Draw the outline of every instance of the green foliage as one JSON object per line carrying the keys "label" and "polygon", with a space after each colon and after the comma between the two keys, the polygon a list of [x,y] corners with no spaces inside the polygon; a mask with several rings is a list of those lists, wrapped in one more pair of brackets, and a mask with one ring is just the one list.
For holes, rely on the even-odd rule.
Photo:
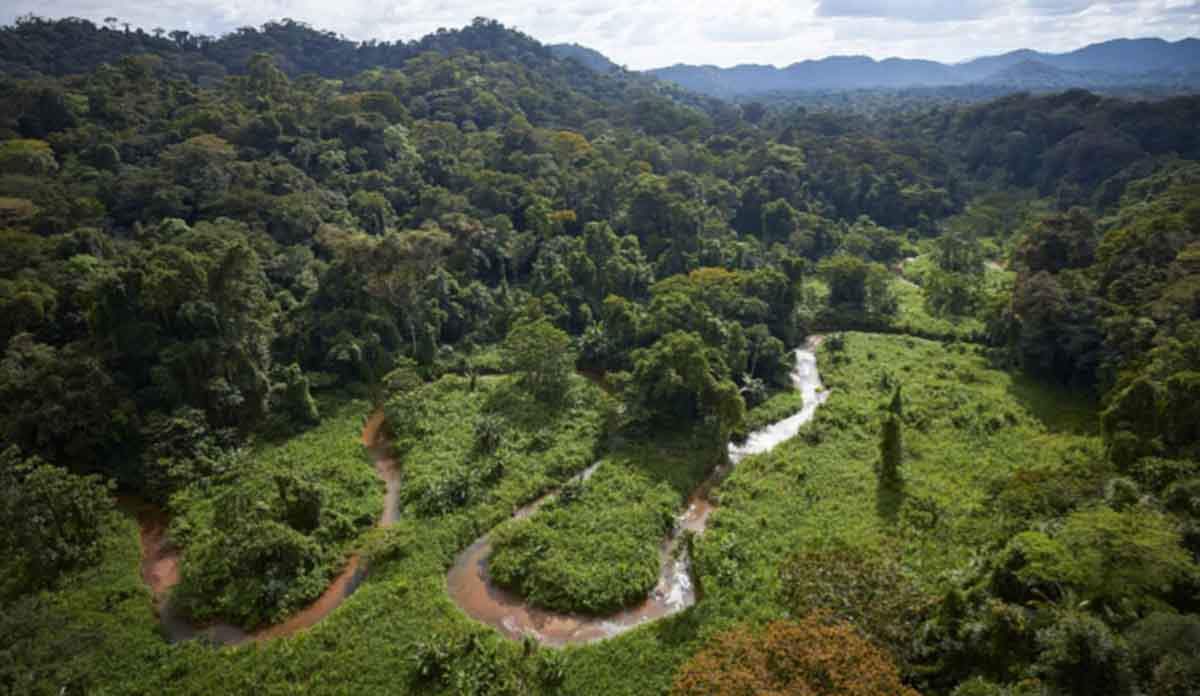
{"label": "green foliage", "polygon": [[10,447],[0,453],[0,535],[0,551],[5,569],[4,583],[0,587],[0,597],[8,598],[19,592],[52,586],[64,573],[98,562],[101,540],[112,507],[111,494],[113,486],[96,476],[77,476],[36,458],[24,459],[16,448]]}
{"label": "green foliage", "polygon": [[800,617],[816,610],[826,610],[839,619],[852,624],[875,642],[885,647],[902,666],[912,659],[914,647],[913,634],[934,602],[916,586],[908,572],[892,557],[845,545],[835,545],[829,548],[798,552],[782,566],[780,580],[781,601],[792,616]]}
{"label": "green foliage", "polygon": [[753,407],[747,410],[744,424],[740,431],[735,431],[735,436],[749,434],[790,416],[800,411],[803,406],[803,394],[793,389],[788,389],[775,394]]}
{"label": "green foliage", "polygon": [[[913,96],[860,95],[830,114],[836,95],[809,95],[814,110],[723,104],[621,70],[593,73],[524,35],[484,19],[416,41],[355,43],[287,19],[216,38],[27,17],[0,31],[0,247],[0,426],[5,443],[81,474],[101,473],[129,491],[170,503],[186,576],[178,598],[199,615],[257,624],[278,619],[320,592],[350,552],[364,547],[373,561],[359,595],[305,635],[237,652],[163,644],[139,577],[134,525],[98,509],[67,546],[89,547],[41,593],[16,596],[0,618],[0,690],[36,693],[240,692],[274,690],[636,694],[666,692],[677,667],[720,627],[780,618],[779,568],[787,558],[835,539],[862,553],[893,549],[917,586],[948,597],[913,669],[940,693],[978,672],[1019,694],[1056,603],[1081,597],[1116,624],[1171,603],[1185,609],[1194,573],[1179,557],[1180,540],[1195,548],[1198,221],[1194,97],[1131,102],[1078,92],[929,107]],[[582,489],[566,509],[605,499],[606,546],[583,547],[585,518],[538,516],[529,524],[580,578],[606,577],[607,542],[645,569],[670,489],[673,510],[730,433],[768,423],[798,407],[796,394],[762,399],[787,383],[791,345],[822,326],[1007,346],[1007,353],[852,333],[820,356],[833,395],[798,439],[746,462],[713,494],[722,504],[693,553],[704,598],[695,609],[606,642],[548,656],[479,631],[446,598],[444,569],[465,545],[592,461],[619,409],[572,371],[572,348],[626,399],[629,444],[606,467],[668,430],[702,433],[687,453],[637,458],[603,490]],[[364,532],[377,517],[379,487],[355,442],[364,403],[341,410],[323,401],[329,387],[383,400],[402,464],[405,513],[392,529]],[[879,451],[877,403],[903,381],[904,484],[880,497],[869,470]],[[1108,462],[1092,434],[1092,403],[994,369],[1008,360],[1045,379],[1098,388]],[[1181,655],[1136,668],[1143,692],[1187,693],[1195,670]],[[1032,529],[1045,534],[1028,547],[1059,578],[1018,578],[1025,561],[1007,542]],[[396,658],[396,636],[450,646],[415,664]],[[59,469],[37,468],[41,490],[95,491]],[[641,583],[619,579],[585,593],[599,605]],[[903,118],[856,116],[861,103],[906,104]],[[503,337],[525,330],[535,350],[501,353]],[[1176,585],[1172,592],[1131,575],[1139,562]],[[1046,657],[1046,674],[1066,674],[1068,658]],[[920,252],[896,278],[881,266]],[[1011,257],[1013,272],[978,265]],[[425,663],[438,665],[426,682],[413,675]],[[285,444],[260,441],[312,428]]]}
{"label": "green foliage", "polygon": [[1040,650],[1036,670],[1057,692],[1074,696],[1087,696],[1101,692],[1117,696],[1130,693],[1128,651],[1123,641],[1100,620],[1090,615],[1078,612],[1066,612],[1057,618],[1053,625],[1038,632],[1037,638]]}
{"label": "green foliage", "polygon": [[632,420],[649,424],[663,424],[669,427],[694,422],[701,422],[712,435],[715,443],[722,444],[728,440],[729,434],[741,425],[744,418],[745,404],[736,387],[728,378],[726,365],[696,334],[682,332],[673,332],[662,337],[649,348],[634,351],[634,369],[626,397]]}
{"label": "green foliage", "polygon": [[337,571],[360,533],[374,524],[380,504],[379,484],[363,453],[358,430],[364,403],[352,402],[341,406],[320,426],[286,442],[247,452],[228,474],[198,480],[170,499],[176,517],[171,526],[171,538],[184,549],[179,586],[174,590],[173,599],[183,611],[200,621],[222,619],[250,628],[275,623],[317,598]]}
{"label": "green foliage", "polygon": [[494,532],[488,573],[499,583],[511,588],[532,604],[560,611],[604,615],[644,599],[657,583],[660,569],[660,546],[673,525],[680,504],[705,473],[705,459],[689,451],[686,439],[672,449],[646,446],[619,450],[603,460],[594,475],[582,483],[570,485],[532,517],[505,523]]}
{"label": "green foliage", "polygon": [[39,177],[51,175],[58,170],[58,164],[54,156],[53,151],[48,143],[40,140],[8,140],[0,143],[0,174],[12,174]]}
{"label": "green foliage", "polygon": [[568,335],[555,327],[546,318],[520,323],[513,327],[505,339],[503,346],[505,369],[520,375],[521,383],[541,400],[552,402],[562,397],[569,381],[575,358]]}
{"label": "green foliage", "polygon": [[[1070,397],[991,368],[979,349],[961,345],[951,350],[936,342],[900,336],[871,335],[849,332],[827,338],[818,354],[820,373],[831,395],[800,434],[768,454],[744,459],[717,491],[719,506],[706,533],[695,541],[695,565],[706,600],[742,615],[768,616],[771,610],[762,589],[777,587],[780,566],[799,549],[846,546],[868,556],[888,548],[911,573],[918,592],[929,592],[974,554],[1004,545],[1014,534],[1007,511],[991,503],[993,488],[1024,467],[1058,468],[1084,457],[1100,459],[1099,441],[1068,418]],[[903,381],[904,485],[890,495],[881,495],[873,469],[879,455],[879,402],[894,397],[895,382],[884,384],[884,373]],[[1078,405],[1083,414],[1094,414],[1086,404]]]}
{"label": "green foliage", "polygon": [[1192,648],[1200,638],[1200,618],[1195,615],[1179,615],[1167,613],[1154,613],[1146,617],[1130,628],[1124,636],[1130,648],[1133,667],[1143,683],[1149,684],[1148,692],[1154,696],[1173,696],[1193,691],[1200,686],[1200,661]]}
{"label": "green foliage", "polygon": [[879,450],[880,454],[878,473],[883,486],[894,486],[899,485],[901,478],[901,466],[903,459],[903,455],[901,390],[898,384],[894,392],[891,403],[884,417],[881,430]]}
{"label": "green foliage", "polygon": [[[512,377],[482,380],[472,392],[467,379],[449,375],[412,393],[398,395],[385,405],[396,451],[405,454],[405,475],[401,485],[400,499],[414,514],[426,518],[439,517],[495,499],[497,485],[515,475],[527,484],[526,476],[543,488],[553,480],[578,470],[594,460],[603,430],[605,398],[598,388],[580,377],[568,375],[567,389],[554,404],[535,398]],[[503,433],[492,442],[480,443],[480,427],[494,434]]]}
{"label": "green foliage", "polygon": [[1152,605],[1159,599],[1170,592],[1172,584],[1193,577],[1199,569],[1180,544],[1180,535],[1173,521],[1160,513],[1136,508],[1119,512],[1105,508],[1075,512],[1067,517],[1062,529],[1052,539],[1038,532],[1027,532],[1014,539],[1028,565],[1019,571],[1019,577],[1030,583],[1055,582],[1077,589],[1084,598],[1101,602],[1115,609]]}
{"label": "green foliage", "polygon": [[854,311],[861,311],[870,314],[888,315],[894,313],[897,307],[895,297],[891,294],[887,272],[880,266],[866,262],[858,257],[842,254],[823,261],[820,270],[830,288],[829,301],[834,307],[842,306]]}

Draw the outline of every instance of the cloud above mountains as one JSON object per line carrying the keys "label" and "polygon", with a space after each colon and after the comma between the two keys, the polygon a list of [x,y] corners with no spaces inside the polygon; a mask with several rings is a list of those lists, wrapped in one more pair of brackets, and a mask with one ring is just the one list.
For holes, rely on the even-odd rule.
{"label": "cloud above mountains", "polygon": [[1161,36],[1171,40],[1200,34],[1200,2],[1185,0],[663,0],[651,4],[638,0],[513,0],[493,4],[457,0],[255,0],[8,0],[0,11],[0,21],[9,22],[27,12],[48,17],[77,16],[101,23],[108,16],[149,30],[158,27],[215,35],[274,19],[290,18],[355,39],[414,39],[443,27],[461,27],[477,16],[490,16],[546,42],[575,42],[600,50],[617,62],[640,69],[682,62],[705,64],[769,63],[785,65],[799,60],[837,54],[864,54],[880,58],[894,56],[953,61],[1020,48],[1060,51],[1115,37]]}

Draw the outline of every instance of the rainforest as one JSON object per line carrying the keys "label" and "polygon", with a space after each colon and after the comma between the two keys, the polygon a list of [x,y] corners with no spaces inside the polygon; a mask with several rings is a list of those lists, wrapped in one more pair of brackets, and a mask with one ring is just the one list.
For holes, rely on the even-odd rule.
{"label": "rainforest", "polygon": [[997,92],[978,98],[867,90],[836,99],[721,100],[644,73],[593,63],[487,18],[409,42],[357,42],[287,19],[214,37],[26,16],[0,32],[0,694],[436,694],[475,695],[1187,696],[1200,688],[1200,96],[1052,90]]}

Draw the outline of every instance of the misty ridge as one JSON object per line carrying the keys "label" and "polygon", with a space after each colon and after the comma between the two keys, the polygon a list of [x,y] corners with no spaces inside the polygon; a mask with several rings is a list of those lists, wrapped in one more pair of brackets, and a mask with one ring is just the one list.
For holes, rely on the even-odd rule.
{"label": "misty ridge", "polygon": [[[1200,39],[1188,38],[1173,42],[1158,38],[1118,39],[1093,44],[1065,53],[1048,53],[1028,48],[951,64],[923,59],[888,58],[880,60],[860,55],[837,55],[780,66],[749,64],[722,67],[681,63],[639,72],[626,69],[598,50],[579,44],[543,44],[517,31],[518,42],[496,41],[485,34],[469,35],[466,46],[454,32],[441,31],[413,41],[357,41],[290,19],[268,22],[260,28],[244,27],[218,37],[159,29],[150,32],[111,20],[105,27],[77,17],[52,20],[30,16],[0,30],[0,72],[12,76],[43,74],[60,76],[85,71],[128,54],[153,54],[161,57],[200,84],[213,84],[227,74],[239,74],[256,51],[272,52],[283,71],[292,76],[311,73],[327,77],[347,77],[367,69],[397,67],[423,51],[448,52],[455,49],[488,50],[526,62],[554,58],[574,60],[592,71],[632,78],[657,78],[702,95],[736,100],[760,96],[860,90],[981,89],[987,97],[1014,91],[1049,91],[1078,88],[1100,91],[1148,88],[1184,93],[1200,88]],[[78,48],[67,53],[57,49],[64,43]],[[481,27],[492,21],[480,18],[474,23]]]}

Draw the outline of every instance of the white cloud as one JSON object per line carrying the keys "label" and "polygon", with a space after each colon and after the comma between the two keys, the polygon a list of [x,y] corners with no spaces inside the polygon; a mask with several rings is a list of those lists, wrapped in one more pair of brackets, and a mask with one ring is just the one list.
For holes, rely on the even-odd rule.
{"label": "white cloud", "polygon": [[461,27],[477,16],[493,17],[546,43],[575,42],[600,50],[618,63],[637,69],[682,62],[704,64],[772,63],[778,65],[836,54],[914,57],[953,61],[1020,48],[1063,52],[1100,39],[1157,35],[1173,39],[1200,34],[1200,3],[1195,0],[662,0],[513,0],[492,4],[454,0],[122,0],[5,0],[0,20],[7,22],[27,12],[49,17],[80,16],[100,23],[109,15],[148,29],[159,27],[212,34],[287,17],[355,39],[412,40],[441,27]]}
{"label": "white cloud", "polygon": [[917,22],[934,22],[957,21],[980,19],[1003,8],[1003,0],[820,0],[817,7],[817,15],[825,17],[886,18]]}

